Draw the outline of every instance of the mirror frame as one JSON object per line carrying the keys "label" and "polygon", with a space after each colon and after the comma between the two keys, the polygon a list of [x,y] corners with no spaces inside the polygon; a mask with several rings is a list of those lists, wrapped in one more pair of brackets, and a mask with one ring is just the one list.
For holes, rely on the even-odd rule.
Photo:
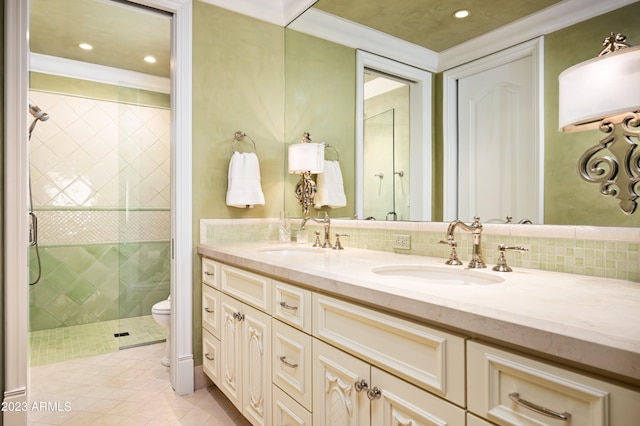
{"label": "mirror frame", "polygon": [[364,75],[365,69],[371,69],[392,76],[399,77],[410,82],[410,171],[409,175],[410,201],[410,211],[409,215],[411,221],[432,221],[432,186],[433,178],[432,155],[432,83],[433,77],[431,73],[417,68],[358,49],[356,53],[356,169],[355,177],[356,189],[356,214],[357,218],[363,218],[364,190]]}

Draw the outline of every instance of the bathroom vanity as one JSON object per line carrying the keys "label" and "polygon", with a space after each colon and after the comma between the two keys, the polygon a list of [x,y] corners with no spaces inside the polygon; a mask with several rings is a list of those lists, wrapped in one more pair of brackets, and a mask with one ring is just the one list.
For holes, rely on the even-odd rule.
{"label": "bathroom vanity", "polygon": [[490,268],[476,271],[444,264],[444,259],[349,248],[343,251],[312,248],[306,245],[247,242],[201,245],[197,248],[202,257],[204,371],[253,425],[493,425],[588,425],[633,426],[640,417],[640,285],[634,282],[522,269],[507,273],[493,272]]}

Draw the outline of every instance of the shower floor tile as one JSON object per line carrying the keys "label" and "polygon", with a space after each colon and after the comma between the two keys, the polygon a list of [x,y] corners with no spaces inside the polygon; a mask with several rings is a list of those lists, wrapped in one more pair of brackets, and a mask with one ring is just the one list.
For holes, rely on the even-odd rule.
{"label": "shower floor tile", "polygon": [[[114,352],[118,349],[162,341],[166,338],[165,330],[154,321],[152,315],[124,319],[45,330],[34,331],[29,333],[30,343],[30,357],[29,362],[31,367]],[[128,332],[128,336],[115,337],[114,334]]]}

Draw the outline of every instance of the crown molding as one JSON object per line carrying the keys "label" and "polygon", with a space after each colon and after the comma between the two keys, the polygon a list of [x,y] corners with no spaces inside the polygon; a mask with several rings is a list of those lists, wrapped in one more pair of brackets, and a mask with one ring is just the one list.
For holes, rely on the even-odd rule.
{"label": "crown molding", "polygon": [[444,51],[439,54],[437,71],[444,71],[487,55],[564,28],[633,3],[638,0],[567,0],[521,19]]}
{"label": "crown molding", "polygon": [[334,42],[389,58],[424,70],[435,71],[439,59],[437,53],[428,49],[356,23],[313,8],[308,10],[289,25],[288,28]]}
{"label": "crown molding", "polygon": [[32,71],[72,78],[151,91],[162,93],[170,93],[171,83],[169,78],[116,68],[41,54],[35,53],[30,53],[29,57],[30,61],[30,65],[29,69]]}

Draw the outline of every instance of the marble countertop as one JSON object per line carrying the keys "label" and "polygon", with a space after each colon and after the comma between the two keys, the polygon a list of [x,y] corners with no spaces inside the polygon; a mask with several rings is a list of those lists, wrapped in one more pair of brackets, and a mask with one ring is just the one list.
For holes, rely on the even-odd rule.
{"label": "marble countertop", "polygon": [[[517,268],[511,273],[493,272],[490,267],[480,270],[469,270],[464,266],[449,266],[444,264],[444,259],[351,248],[343,250],[311,249],[310,245],[303,245],[310,252],[296,251],[301,245],[270,242],[200,244],[197,251],[203,256],[356,301],[459,332],[467,336],[496,342],[530,351],[570,365],[579,364],[585,368],[640,387],[640,284],[636,282]],[[371,270],[389,265],[414,265],[462,272],[504,281],[499,283],[482,285],[461,285],[424,282],[416,278],[378,275]]]}

